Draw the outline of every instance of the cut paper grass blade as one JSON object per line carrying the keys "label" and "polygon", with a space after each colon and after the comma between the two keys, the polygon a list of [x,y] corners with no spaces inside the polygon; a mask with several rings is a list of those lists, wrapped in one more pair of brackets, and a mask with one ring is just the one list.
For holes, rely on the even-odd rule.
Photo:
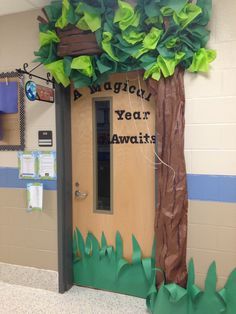
{"label": "cut paper grass blade", "polygon": [[88,233],[86,239],[84,239],[79,229],[75,229],[73,237],[73,247],[74,263],[73,267],[74,273],[74,283],[78,285],[91,287],[104,290],[145,298],[146,298],[154,280],[155,276],[155,262],[150,254],[150,258],[142,258],[141,249],[134,235],[132,237],[133,249],[132,262],[127,261],[123,256],[123,242],[119,231],[116,235],[116,247],[109,246],[104,233],[102,233],[101,242],[101,246],[93,233]]}
{"label": "cut paper grass blade", "polygon": [[156,314],[211,314],[236,314],[236,269],[231,273],[226,283],[224,288],[219,291],[217,289],[217,281],[216,264],[214,261],[210,266],[206,278],[204,291],[199,288],[195,283],[195,273],[193,260],[190,259],[188,271],[188,279],[187,288],[185,289],[175,284],[163,284],[158,291],[156,288],[155,279],[147,297],[147,305],[151,313]]}

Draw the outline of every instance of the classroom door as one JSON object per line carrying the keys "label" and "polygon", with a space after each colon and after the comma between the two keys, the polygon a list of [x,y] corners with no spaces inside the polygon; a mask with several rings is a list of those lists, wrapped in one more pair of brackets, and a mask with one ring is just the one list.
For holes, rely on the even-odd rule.
{"label": "classroom door", "polygon": [[119,232],[123,241],[123,254],[125,259],[131,261],[133,252],[132,241],[132,235],[134,235],[141,248],[143,257],[149,257],[151,254],[154,236],[155,188],[155,121],[154,104],[145,84],[137,72],[127,74],[120,74],[112,76],[109,81],[96,88],[84,88],[77,90],[72,90],[72,124],[73,188],[73,228],[79,230],[84,239],[85,250],[89,255],[90,245],[85,239],[88,233],[99,240],[100,246],[104,246],[104,236],[101,244],[100,240],[103,233],[105,237],[107,245],[114,248],[117,231]]}

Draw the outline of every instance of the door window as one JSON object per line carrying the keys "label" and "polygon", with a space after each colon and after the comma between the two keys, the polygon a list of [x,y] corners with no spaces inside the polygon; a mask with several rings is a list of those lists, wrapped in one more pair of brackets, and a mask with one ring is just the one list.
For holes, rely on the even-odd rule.
{"label": "door window", "polygon": [[95,157],[95,189],[96,193],[95,200],[95,211],[102,212],[112,212],[111,199],[111,153],[110,136],[111,128],[110,124],[111,118],[111,100],[94,100],[95,114],[94,122],[95,128],[95,139],[94,143]]}

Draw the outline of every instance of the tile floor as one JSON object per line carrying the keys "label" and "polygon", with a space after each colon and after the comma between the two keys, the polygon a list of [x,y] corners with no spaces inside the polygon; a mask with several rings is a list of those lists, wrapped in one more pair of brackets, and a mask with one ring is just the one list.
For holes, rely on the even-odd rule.
{"label": "tile floor", "polygon": [[148,313],[146,309],[145,300],[137,298],[101,291],[79,287],[74,287],[68,292],[62,295],[54,292],[15,285],[11,285],[6,283],[0,282],[0,313],[3,314],[80,314],[146,314]]}

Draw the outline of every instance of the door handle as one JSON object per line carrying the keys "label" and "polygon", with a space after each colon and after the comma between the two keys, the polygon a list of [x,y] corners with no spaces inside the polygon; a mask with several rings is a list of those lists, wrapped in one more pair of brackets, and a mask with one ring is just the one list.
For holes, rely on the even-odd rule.
{"label": "door handle", "polygon": [[77,189],[75,191],[75,197],[81,199],[85,199],[88,195],[89,194],[85,192],[81,192],[79,189],[79,184],[80,183],[76,182],[75,185]]}
{"label": "door handle", "polygon": [[85,198],[88,196],[88,193],[82,192],[78,190],[76,190],[75,193],[76,198],[84,199]]}

